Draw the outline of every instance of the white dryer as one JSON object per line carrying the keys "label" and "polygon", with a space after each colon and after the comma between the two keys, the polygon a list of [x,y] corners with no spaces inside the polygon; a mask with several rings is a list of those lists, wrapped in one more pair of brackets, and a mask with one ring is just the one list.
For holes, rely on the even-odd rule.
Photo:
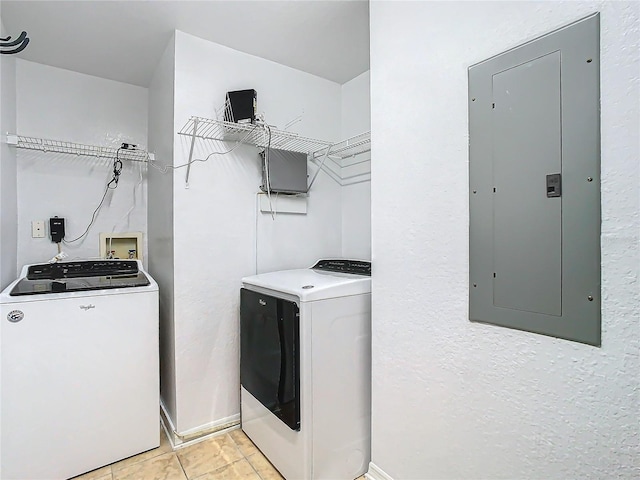
{"label": "white dryer", "polygon": [[371,262],[348,260],[321,260],[312,268],[268,273],[244,278],[241,294],[241,428],[287,480],[312,479],[352,480],[366,472],[370,459],[371,363]]}
{"label": "white dryer", "polygon": [[159,446],[158,286],[136,260],[104,260],[100,261],[78,261],[24,266],[20,278],[6,288],[0,296],[1,388],[1,470],[3,479],[55,480],[68,478]]}

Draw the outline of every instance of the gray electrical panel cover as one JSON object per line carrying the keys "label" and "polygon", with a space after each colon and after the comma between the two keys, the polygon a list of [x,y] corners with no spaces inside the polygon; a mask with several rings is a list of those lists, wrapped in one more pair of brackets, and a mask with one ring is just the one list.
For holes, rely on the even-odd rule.
{"label": "gray electrical panel cover", "polygon": [[469,68],[470,240],[469,317],[473,320],[600,346],[600,174],[599,13],[588,17],[475,65]]}
{"label": "gray electrical panel cover", "polygon": [[302,153],[271,148],[262,152],[261,155],[263,162],[261,189],[266,192],[295,194],[296,193],[306,193],[308,189],[307,184],[307,155]]}

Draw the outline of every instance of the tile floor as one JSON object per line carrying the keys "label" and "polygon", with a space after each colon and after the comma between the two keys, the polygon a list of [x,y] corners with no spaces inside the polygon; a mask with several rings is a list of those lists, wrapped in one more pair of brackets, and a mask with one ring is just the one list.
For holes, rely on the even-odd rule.
{"label": "tile floor", "polygon": [[[161,443],[158,448],[120,461],[74,478],[73,480],[282,480],[283,478],[251,441],[239,428],[226,434],[211,438],[187,447],[173,451],[164,431],[161,432]],[[356,480],[364,480],[363,476]]]}

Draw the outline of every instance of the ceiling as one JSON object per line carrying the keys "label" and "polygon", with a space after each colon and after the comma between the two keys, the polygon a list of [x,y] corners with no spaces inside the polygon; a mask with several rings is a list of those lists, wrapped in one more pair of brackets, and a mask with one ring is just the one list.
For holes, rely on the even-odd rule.
{"label": "ceiling", "polygon": [[0,15],[4,27],[3,36],[17,37],[25,30],[30,40],[28,47],[15,57],[100,77],[146,87],[150,84],[154,69],[174,31],[177,30],[343,84],[369,69],[369,5],[367,0],[330,0],[318,1],[296,0],[247,1],[243,0],[168,1],[162,0],[143,1],[103,0],[48,1],[0,0]]}

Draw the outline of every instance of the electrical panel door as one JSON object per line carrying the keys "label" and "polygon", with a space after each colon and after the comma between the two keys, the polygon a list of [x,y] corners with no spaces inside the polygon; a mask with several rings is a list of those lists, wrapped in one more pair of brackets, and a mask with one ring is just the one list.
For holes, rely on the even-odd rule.
{"label": "electrical panel door", "polygon": [[493,75],[492,135],[494,140],[493,157],[493,222],[494,306],[558,316],[562,315],[561,300],[561,241],[562,237],[561,210],[562,197],[547,198],[545,178],[548,173],[561,171],[560,53],[557,51]]}

